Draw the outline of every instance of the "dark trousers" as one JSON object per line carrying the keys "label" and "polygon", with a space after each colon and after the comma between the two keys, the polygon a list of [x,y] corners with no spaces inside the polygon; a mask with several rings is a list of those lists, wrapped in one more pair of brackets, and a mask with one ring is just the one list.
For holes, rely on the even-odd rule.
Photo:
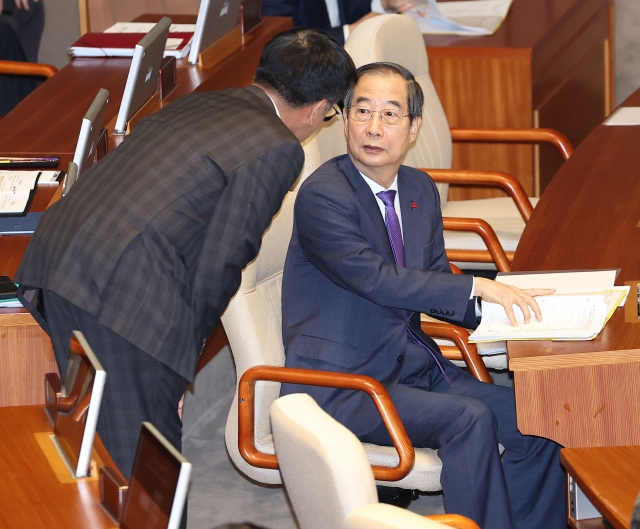
{"label": "dark trousers", "polygon": [[64,376],[72,330],[78,330],[82,332],[107,374],[97,428],[98,433],[121,472],[129,478],[142,421],[150,421],[180,452],[182,423],[178,415],[178,404],[188,382],[172,370],[98,322],[94,316],[53,293],[45,291],[43,295],[46,330],[51,338],[60,373]]}
{"label": "dark trousers", "polygon": [[[415,447],[426,447],[436,449],[443,464],[441,479],[446,512],[467,515],[483,528],[566,529],[566,477],[559,459],[559,445],[547,439],[521,435],[517,428],[513,389],[480,382],[445,359],[440,358],[452,382],[451,386],[447,383],[432,359],[427,358],[428,366],[424,366],[425,354],[407,354],[402,369],[400,383],[389,393]],[[359,437],[363,441],[387,446],[391,442],[385,427],[381,425],[368,434]],[[498,443],[504,446],[506,452],[500,457]]]}

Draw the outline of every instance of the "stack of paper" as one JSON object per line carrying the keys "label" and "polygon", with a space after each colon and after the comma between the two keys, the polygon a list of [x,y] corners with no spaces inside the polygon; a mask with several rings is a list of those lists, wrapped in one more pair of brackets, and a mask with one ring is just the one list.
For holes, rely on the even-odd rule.
{"label": "stack of paper", "polygon": [[508,13],[512,0],[472,0],[435,3],[435,0],[423,0],[425,1],[404,13],[417,21],[422,32],[429,34],[449,34],[467,36],[483,36],[495,33]]}
{"label": "stack of paper", "polygon": [[495,281],[525,289],[532,288],[556,288],[554,295],[537,297],[536,300],[541,310],[542,321],[537,321],[533,315],[529,324],[525,324],[523,315],[518,306],[513,306],[518,326],[514,327],[509,322],[504,308],[497,304],[482,301],[482,320],[479,326],[469,338],[469,342],[490,342],[506,340],[588,340],[595,339],[618,306],[623,306],[629,291],[629,286],[613,286],[617,270],[603,270],[599,271],[499,274]]}
{"label": "stack of paper", "polygon": [[604,123],[605,125],[612,126],[635,126],[640,125],[640,107],[621,107],[614,112]]}
{"label": "stack of paper", "polygon": [[25,171],[21,172],[15,171],[0,171],[0,214],[19,214],[24,213],[28,205],[39,176],[41,172],[35,171]]}
{"label": "stack of paper", "polygon": [[[117,23],[101,33],[87,33],[70,46],[71,52],[74,57],[132,57],[136,44],[157,24],[153,23]],[[189,53],[191,42],[195,28],[195,24],[171,24],[170,30],[165,47],[164,57],[173,56],[179,59],[184,57]]]}

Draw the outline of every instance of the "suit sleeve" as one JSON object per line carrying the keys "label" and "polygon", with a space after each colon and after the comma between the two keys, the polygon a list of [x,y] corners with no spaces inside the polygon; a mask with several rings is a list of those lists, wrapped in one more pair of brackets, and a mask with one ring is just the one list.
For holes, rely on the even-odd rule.
{"label": "suit sleeve", "polygon": [[[434,264],[435,270],[408,269],[387,263],[372,247],[363,231],[352,193],[347,193],[330,182],[320,181],[306,186],[300,191],[295,208],[295,221],[299,243],[306,258],[333,283],[378,305],[420,312],[429,313],[431,308],[440,306],[441,300],[447,300],[447,306],[452,307],[454,312],[453,321],[461,322],[467,309],[472,280],[471,276],[458,276],[451,274],[446,257],[436,256]],[[436,230],[441,238],[441,226],[436,226]],[[440,243],[436,241],[435,245],[438,252]]]}
{"label": "suit sleeve", "polygon": [[194,283],[195,311],[196,321],[204,321],[204,337],[208,337],[219,317],[240,285],[242,269],[257,255],[263,234],[281,205],[283,198],[299,176],[304,160],[304,155],[299,143],[292,140],[267,149],[238,168],[230,179],[216,206],[208,227],[200,258]]}

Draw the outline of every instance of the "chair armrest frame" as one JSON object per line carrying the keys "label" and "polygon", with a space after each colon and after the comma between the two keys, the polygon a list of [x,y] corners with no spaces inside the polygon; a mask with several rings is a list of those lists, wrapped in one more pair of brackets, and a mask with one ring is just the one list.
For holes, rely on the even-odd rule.
{"label": "chair armrest frame", "polygon": [[422,172],[427,172],[436,183],[446,183],[464,185],[478,185],[498,187],[502,188],[514,201],[525,223],[528,221],[533,211],[533,207],[521,183],[512,176],[506,173],[497,171],[481,171],[449,169],[435,169],[421,168]]}
{"label": "chair armrest frame", "polygon": [[455,529],[481,529],[473,520],[458,514],[451,514],[447,513],[447,514],[426,515],[424,517],[432,520],[454,528]]}
{"label": "chair armrest frame", "polygon": [[261,453],[255,446],[255,405],[254,392],[256,381],[270,381],[364,391],[371,397],[388,431],[399,456],[399,464],[394,468],[372,465],[375,480],[396,481],[405,477],[412,470],[415,460],[415,451],[392,401],[384,386],[373,378],[363,375],[270,366],[254,366],[245,372],[241,378],[238,387],[238,445],[241,456],[251,465],[260,468],[278,469],[277,455]]}
{"label": "chair armrest frame", "polygon": [[451,217],[443,217],[443,224],[444,230],[457,231],[471,231],[477,233],[483,240],[488,249],[493,261],[500,272],[510,272],[511,270],[509,261],[494,231],[488,223],[482,219],[478,219]]}
{"label": "chair armrest frame", "polygon": [[492,380],[485,365],[477,351],[476,346],[468,342],[469,333],[466,329],[452,324],[427,321],[421,321],[421,330],[431,337],[444,338],[453,341],[460,352],[472,375],[477,379],[483,382],[493,384]]}
{"label": "chair armrest frame", "polygon": [[565,135],[552,129],[546,128],[529,128],[519,129],[497,128],[478,129],[470,128],[450,128],[452,141],[471,142],[521,143],[551,143],[556,147],[565,161],[573,154],[573,148],[571,143]]}
{"label": "chair armrest frame", "polygon": [[54,66],[47,64],[23,62],[18,61],[0,60],[0,74],[19,75],[35,76],[49,78],[59,71]]}

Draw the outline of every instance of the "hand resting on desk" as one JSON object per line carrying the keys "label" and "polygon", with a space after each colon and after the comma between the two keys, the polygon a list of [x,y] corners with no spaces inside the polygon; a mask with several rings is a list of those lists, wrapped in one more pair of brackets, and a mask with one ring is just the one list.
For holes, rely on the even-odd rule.
{"label": "hand resting on desk", "polygon": [[524,316],[525,324],[530,323],[531,313],[530,308],[538,321],[542,321],[542,317],[540,309],[535,299],[535,296],[549,295],[554,293],[555,289],[532,289],[522,290],[518,288],[506,285],[480,277],[475,277],[474,296],[480,297],[486,301],[502,305],[506,313],[510,323],[514,326],[518,325],[514,314],[513,305],[517,305],[521,310]]}

